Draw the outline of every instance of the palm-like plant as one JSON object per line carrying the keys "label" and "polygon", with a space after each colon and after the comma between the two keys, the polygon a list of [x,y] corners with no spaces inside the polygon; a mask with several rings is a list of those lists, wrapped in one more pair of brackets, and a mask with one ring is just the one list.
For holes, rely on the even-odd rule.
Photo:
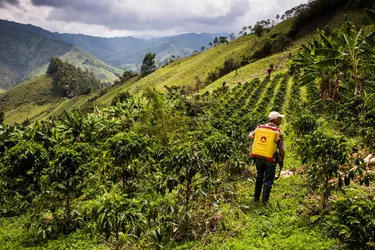
{"label": "palm-like plant", "polygon": [[338,93],[339,75],[339,69],[337,65],[327,65],[327,56],[322,53],[324,51],[331,50],[338,47],[333,38],[332,37],[332,33],[328,30],[318,30],[318,36],[306,45],[301,46],[303,47],[301,52],[293,59],[295,66],[300,68],[302,72],[300,80],[300,85],[305,85],[313,82],[317,79],[319,83],[320,99],[330,98],[337,98]]}
{"label": "palm-like plant", "polygon": [[70,112],[66,112],[65,110],[64,116],[62,116],[59,120],[57,125],[57,129],[64,135],[68,137],[72,137],[74,142],[81,141],[82,141],[82,134],[84,130],[84,116],[80,115],[78,111]]}
{"label": "palm-like plant", "polygon": [[342,28],[338,33],[337,36],[333,36],[339,46],[336,48],[322,48],[316,50],[316,54],[326,56],[326,60],[319,63],[318,65],[324,67],[339,67],[341,72],[348,70],[350,73],[351,78],[355,84],[355,88],[354,95],[361,95],[362,81],[361,77],[363,73],[365,73],[370,69],[374,69],[375,65],[372,59],[373,53],[375,46],[374,37],[375,39],[375,31],[367,35],[364,32],[363,27],[358,31],[354,24],[348,21],[346,21]]}
{"label": "palm-like plant", "polygon": [[[303,74],[301,80],[302,84],[320,79],[321,97],[326,97],[324,91],[334,89],[334,95],[337,94],[337,90],[339,82],[339,76],[348,72],[355,85],[354,95],[360,95],[362,87],[362,77],[368,70],[375,69],[373,57],[373,51],[375,47],[375,31],[366,35],[362,27],[359,32],[352,22],[346,21],[339,31],[332,32],[328,29],[322,30],[318,30],[318,37],[308,44],[308,46],[304,46],[304,50],[298,54],[294,61],[302,70]],[[373,11],[368,11],[374,15]]]}

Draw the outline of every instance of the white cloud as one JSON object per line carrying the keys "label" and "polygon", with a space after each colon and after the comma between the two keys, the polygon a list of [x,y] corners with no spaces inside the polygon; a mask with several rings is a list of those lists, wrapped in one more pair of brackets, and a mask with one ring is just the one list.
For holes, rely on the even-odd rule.
{"label": "white cloud", "polygon": [[273,20],[276,14],[281,14],[287,10],[307,0],[141,0],[137,1],[131,0],[64,0],[19,0],[19,5],[4,3],[0,9],[0,18],[23,23],[29,23],[53,31],[69,33],[79,33],[91,35],[108,37],[117,36],[163,36],[189,32],[238,32],[243,25],[253,25],[256,21],[269,18]]}

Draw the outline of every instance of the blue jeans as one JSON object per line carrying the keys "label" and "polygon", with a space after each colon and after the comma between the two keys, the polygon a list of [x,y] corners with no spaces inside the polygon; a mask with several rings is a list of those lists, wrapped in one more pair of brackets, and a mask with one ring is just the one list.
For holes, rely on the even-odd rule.
{"label": "blue jeans", "polygon": [[276,169],[276,163],[271,163],[264,159],[256,158],[255,161],[257,172],[256,181],[259,182],[263,183],[263,184],[271,187],[274,181]]}

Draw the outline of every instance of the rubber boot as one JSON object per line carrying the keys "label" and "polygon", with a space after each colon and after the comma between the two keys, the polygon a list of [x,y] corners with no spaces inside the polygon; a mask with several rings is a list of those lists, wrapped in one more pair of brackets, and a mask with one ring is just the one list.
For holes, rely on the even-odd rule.
{"label": "rubber boot", "polygon": [[262,185],[264,184],[260,181],[256,181],[255,186],[254,198],[254,202],[255,202],[259,201],[262,190]]}
{"label": "rubber boot", "polygon": [[269,199],[270,194],[271,190],[272,187],[268,185],[264,185],[263,188],[262,202],[265,206],[266,205]]}

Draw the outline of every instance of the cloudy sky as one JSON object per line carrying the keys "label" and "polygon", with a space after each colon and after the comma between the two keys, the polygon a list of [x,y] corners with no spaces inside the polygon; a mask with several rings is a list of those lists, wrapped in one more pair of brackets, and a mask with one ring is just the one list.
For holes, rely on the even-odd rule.
{"label": "cloudy sky", "polygon": [[110,37],[121,36],[152,37],[171,35],[190,32],[208,32],[212,33],[221,32],[237,32],[245,25],[253,25],[256,21],[269,18],[273,20],[275,16],[297,5],[308,2],[305,0],[0,0],[0,18],[22,23],[29,23],[54,32],[67,33],[80,33],[89,35]]}

